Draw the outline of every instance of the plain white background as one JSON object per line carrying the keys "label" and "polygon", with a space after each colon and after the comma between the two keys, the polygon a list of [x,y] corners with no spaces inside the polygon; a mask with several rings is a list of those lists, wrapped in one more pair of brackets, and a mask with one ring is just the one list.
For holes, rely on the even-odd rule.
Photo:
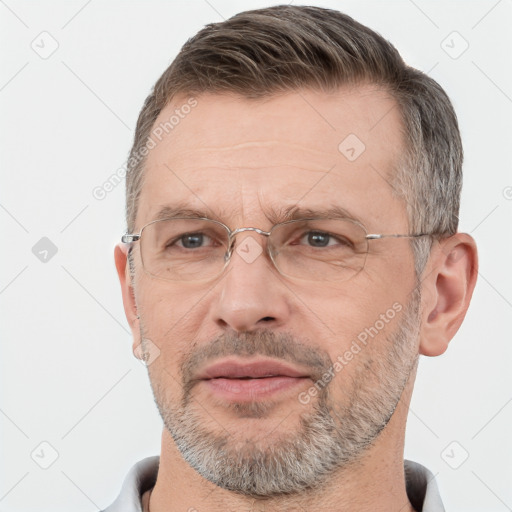
{"label": "plain white background", "polygon": [[[124,180],[100,201],[92,193],[124,165],[132,140],[137,115],[154,82],[174,58],[183,43],[207,23],[220,21],[242,10],[272,5],[269,1],[204,0],[175,2],[68,1],[35,3],[6,0],[0,2],[1,63],[0,76],[2,186],[0,192],[3,262],[0,272],[0,304],[2,332],[0,424],[2,429],[0,511],[91,511],[106,507],[117,495],[127,470],[142,457],[159,453],[161,424],[149,387],[145,367],[133,357],[113,260],[113,248],[124,230]],[[512,202],[511,146],[512,136],[512,74],[510,68],[512,8],[511,1],[435,2],[405,0],[392,2],[312,1],[308,3],[342,10],[384,35],[395,44],[408,63],[428,73],[448,91],[458,113],[465,149],[465,175],[460,228],[476,237],[480,252],[480,277],[466,321],[443,357],[421,359],[407,430],[405,457],[426,465],[436,475],[447,511],[512,511],[512,393],[510,320],[512,316],[511,238]]]}

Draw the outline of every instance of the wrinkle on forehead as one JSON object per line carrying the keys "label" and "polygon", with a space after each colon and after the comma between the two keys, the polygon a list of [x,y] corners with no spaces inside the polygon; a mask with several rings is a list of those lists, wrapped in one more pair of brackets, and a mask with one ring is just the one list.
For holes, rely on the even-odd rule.
{"label": "wrinkle on forehead", "polygon": [[[399,224],[403,205],[398,205],[390,184],[403,143],[401,118],[393,100],[374,90],[343,91],[340,95],[300,93],[257,103],[214,95],[197,95],[198,105],[150,152],[146,165],[146,178],[139,205],[142,217],[150,220],[156,206],[184,200],[234,212],[244,218],[262,220],[262,210],[266,202],[276,205],[296,202],[306,207],[334,203],[346,208],[378,227]],[[339,149],[340,143],[350,134],[354,134],[364,142],[366,149],[355,161],[350,161]]]}
{"label": "wrinkle on forehead", "polygon": [[[391,171],[402,141],[401,129],[402,121],[394,99],[385,91],[371,84],[362,84],[355,88],[342,88],[334,94],[317,93],[305,90],[267,98],[262,101],[251,101],[230,95],[204,93],[196,97],[198,105],[173,130],[166,134],[149,156],[147,164],[168,165],[179,172],[207,166],[230,169],[273,168],[283,166],[322,171],[336,164],[340,167],[355,170],[372,160],[381,173]],[[354,134],[364,142],[367,150],[354,162],[349,162],[339,151],[339,144],[350,134]],[[180,98],[176,98],[161,114],[162,120],[180,102]]]}
{"label": "wrinkle on forehead", "polygon": [[300,144],[296,144],[290,141],[271,139],[261,139],[259,140],[246,141],[235,144],[207,146],[201,146],[201,147],[189,150],[181,150],[180,153],[185,155],[192,153],[200,153],[213,150],[222,152],[223,151],[235,151],[239,149],[258,148],[263,148],[268,149],[272,147],[285,147],[295,151],[305,151],[322,155],[326,152],[312,148],[307,148]]}
{"label": "wrinkle on forehead", "polygon": [[[327,172],[335,163],[338,158],[336,146],[330,152],[302,145],[280,140],[258,140],[226,145],[204,146],[194,149],[184,149],[178,148],[171,156],[171,165],[182,171],[193,171],[197,169],[212,169],[222,167],[228,169],[275,169],[279,167],[287,167],[315,172]],[[210,165],[214,156],[216,165]]]}
{"label": "wrinkle on forehead", "polygon": [[[312,173],[329,173],[334,166],[327,168],[324,166],[308,162],[306,167],[303,161],[299,164],[295,164],[288,161],[282,163],[277,162],[273,165],[260,165],[256,164],[252,165],[246,164],[243,165],[237,164],[230,165],[226,164],[222,165],[221,169],[235,172],[247,170],[254,171],[273,171],[288,168],[299,171],[304,171]],[[191,165],[188,167],[184,167],[180,166],[179,172],[186,172],[190,174],[203,172],[210,171],[213,173],[220,171],[220,166],[202,165]],[[212,179],[216,179],[213,176]]]}

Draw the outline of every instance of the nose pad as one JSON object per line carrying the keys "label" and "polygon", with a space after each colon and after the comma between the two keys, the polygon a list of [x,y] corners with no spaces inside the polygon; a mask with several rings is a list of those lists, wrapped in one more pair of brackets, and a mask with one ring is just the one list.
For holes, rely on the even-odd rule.
{"label": "nose pad", "polygon": [[233,250],[236,242],[236,237],[233,237],[231,241],[228,241],[227,249],[224,255],[224,263],[227,263],[230,259],[232,255]]}
{"label": "nose pad", "polygon": [[[233,232],[229,245],[224,256],[224,263],[226,267],[234,252],[235,252],[247,263],[251,263],[261,255],[265,258],[270,257],[269,248],[269,233],[268,233],[257,228],[241,228]],[[241,241],[238,236],[243,233],[246,235]],[[274,266],[271,256],[270,259],[270,265]]]}
{"label": "nose pad", "polygon": [[229,249],[225,252],[224,257],[224,264],[226,265],[229,260],[231,259],[232,251],[233,250]]}

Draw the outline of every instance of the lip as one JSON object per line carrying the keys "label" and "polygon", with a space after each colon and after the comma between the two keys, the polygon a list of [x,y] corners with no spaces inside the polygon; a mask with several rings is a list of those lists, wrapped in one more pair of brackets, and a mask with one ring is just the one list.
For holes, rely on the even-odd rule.
{"label": "lip", "polygon": [[232,379],[240,379],[247,378],[258,379],[272,377],[291,377],[295,378],[302,377],[311,377],[306,371],[293,367],[285,363],[271,359],[239,360],[241,359],[228,358],[217,362],[207,367],[198,374],[197,379],[202,380],[221,378]]}
{"label": "lip", "polygon": [[203,383],[209,391],[219,398],[229,401],[246,402],[260,400],[273,397],[277,394],[289,392],[299,385],[304,385],[304,381],[311,378],[306,371],[272,359],[264,359],[242,360],[235,358],[228,358],[217,362],[207,367],[198,374],[197,381]]}

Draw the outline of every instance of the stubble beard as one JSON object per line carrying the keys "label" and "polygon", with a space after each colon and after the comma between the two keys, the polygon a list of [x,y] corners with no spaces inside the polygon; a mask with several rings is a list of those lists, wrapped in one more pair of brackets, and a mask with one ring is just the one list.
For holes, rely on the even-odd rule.
{"label": "stubble beard", "polygon": [[[297,494],[324,485],[334,473],[360,459],[367,448],[372,445],[391,419],[411,374],[415,371],[419,357],[416,344],[419,328],[419,291],[415,291],[403,312],[396,331],[384,339],[374,338],[370,343],[384,343],[388,352],[378,354],[369,344],[349,363],[357,365],[352,377],[343,381],[343,395],[350,397],[348,403],[338,403],[334,401],[331,390],[337,379],[319,391],[317,397],[306,406],[298,421],[296,430],[257,439],[236,439],[214,419],[213,421],[192,396],[193,387],[188,378],[201,362],[215,356],[258,354],[307,365],[318,375],[334,365],[327,353],[320,354],[289,336],[268,331],[262,331],[218,338],[206,348],[195,349],[182,360],[182,395],[179,402],[150,377],[154,398],[165,426],[186,462],[203,477],[219,487],[253,498],[266,498]],[[263,401],[247,403],[230,403],[230,409],[241,417],[264,418],[276,404]]]}

